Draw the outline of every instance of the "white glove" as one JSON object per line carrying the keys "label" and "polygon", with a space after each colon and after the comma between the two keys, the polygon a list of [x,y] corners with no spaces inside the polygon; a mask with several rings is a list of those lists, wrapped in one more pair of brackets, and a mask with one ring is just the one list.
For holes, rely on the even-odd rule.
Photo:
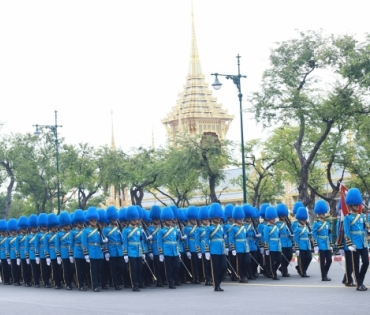
{"label": "white glove", "polygon": [[298,251],[300,250],[296,250],[296,256],[298,257],[300,252]]}
{"label": "white glove", "polygon": [[262,246],[260,249],[260,252],[263,256],[264,250],[264,248]]}
{"label": "white glove", "polygon": [[225,233],[224,237],[225,241],[227,239],[227,235]]}
{"label": "white glove", "polygon": [[27,258],[26,261],[26,262],[29,266],[30,262],[30,259]]}
{"label": "white glove", "polygon": [[330,250],[333,251],[333,247],[330,247]]}
{"label": "white glove", "polygon": [[7,262],[10,266],[11,264],[11,259],[7,259]]}
{"label": "white glove", "polygon": [[187,235],[184,235],[180,238],[183,240],[187,239]]}
{"label": "white glove", "polygon": [[201,259],[202,258],[202,254],[201,253],[197,253],[198,258]]}
{"label": "white glove", "polygon": [[319,251],[319,249],[316,245],[314,248],[314,252],[316,255]]}
{"label": "white glove", "polygon": [[344,249],[340,249],[339,251],[341,256],[344,257],[345,255]]}
{"label": "white glove", "polygon": [[191,253],[190,252],[186,252],[186,255],[188,259],[191,259]]}
{"label": "white glove", "polygon": [[86,262],[90,263],[90,259],[89,255],[88,255],[84,256],[84,257],[86,261]]}
{"label": "white glove", "polygon": [[124,259],[127,264],[129,261],[129,257],[128,256],[124,256]]}
{"label": "white glove", "polygon": [[51,259],[50,258],[46,258],[46,262],[49,267],[51,263]]}
{"label": "white glove", "polygon": [[109,261],[110,255],[109,253],[106,253],[105,256],[106,261]]}
{"label": "white glove", "polygon": [[266,250],[265,253],[268,257],[269,254],[269,250]]}
{"label": "white glove", "polygon": [[261,236],[260,232],[259,234],[258,232],[255,236],[255,237],[260,238]]}
{"label": "white glove", "polygon": [[36,264],[39,264],[40,262],[40,258],[38,257],[35,258]]}
{"label": "white glove", "polygon": [[74,263],[74,257],[71,256],[69,257],[70,263]]}
{"label": "white glove", "polygon": [[146,258],[145,253],[144,255],[143,253],[142,258],[145,262]]}
{"label": "white glove", "polygon": [[16,261],[16,262],[18,266],[21,264],[21,261],[18,257]]}
{"label": "white glove", "polygon": [[235,256],[236,256],[236,250],[232,250],[232,255]]}
{"label": "white glove", "polygon": [[211,257],[209,252],[206,252],[205,254],[205,258],[208,260],[210,260],[210,256]]}
{"label": "white glove", "polygon": [[356,251],[356,248],[353,246],[348,246],[348,249],[352,252]]}
{"label": "white glove", "polygon": [[228,255],[229,249],[227,248],[224,249],[224,254],[227,255]]}
{"label": "white glove", "polygon": [[159,256],[159,261],[162,262],[164,261],[164,256],[165,255],[161,254]]}
{"label": "white glove", "polygon": [[62,262],[62,258],[61,257],[57,257],[57,264],[59,264],[59,266]]}
{"label": "white glove", "polygon": [[104,244],[108,243],[108,238],[103,238],[102,241]]}
{"label": "white glove", "polygon": [[149,253],[148,255],[150,259],[150,260],[154,260],[154,256],[153,253]]}
{"label": "white glove", "polygon": [[150,234],[147,238],[147,240],[150,240],[148,241],[152,240],[153,236],[151,235]]}

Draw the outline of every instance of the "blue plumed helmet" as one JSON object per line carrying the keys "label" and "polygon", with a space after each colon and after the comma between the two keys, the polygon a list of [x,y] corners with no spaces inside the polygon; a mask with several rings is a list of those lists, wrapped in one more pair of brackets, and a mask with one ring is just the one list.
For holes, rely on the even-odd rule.
{"label": "blue plumed helmet", "polygon": [[81,209],[77,209],[76,211],[75,209],[73,220],[74,223],[85,223],[86,221],[86,219],[84,211]]}
{"label": "blue plumed helmet", "polygon": [[38,224],[37,221],[38,223],[38,216],[35,214],[31,214],[29,218],[29,227],[32,228],[37,228]]}
{"label": "blue plumed helmet", "polygon": [[187,221],[187,216],[186,214],[187,210],[183,208],[182,208],[180,209],[179,210],[179,221],[182,222]]}
{"label": "blue plumed helmet", "polygon": [[8,232],[14,231],[18,231],[18,227],[17,220],[14,218],[12,218],[8,220],[7,224],[7,228]]}
{"label": "blue plumed helmet", "polygon": [[136,206],[132,205],[128,207],[126,213],[126,220],[129,221],[134,220],[138,220],[140,217],[139,212]]}
{"label": "blue plumed helmet", "polygon": [[114,221],[118,219],[118,214],[117,210],[115,206],[108,206],[106,210],[106,217],[109,222],[112,221]]}
{"label": "blue plumed helmet", "polygon": [[139,219],[143,219],[144,214],[143,211],[144,211],[141,206],[136,205],[136,207],[138,211],[139,215]]}
{"label": "blue plumed helmet", "polygon": [[232,216],[232,212],[234,208],[234,205],[232,204],[227,204],[224,209],[224,214],[226,218],[231,218]]}
{"label": "blue plumed helmet", "polygon": [[152,220],[159,220],[160,218],[161,209],[160,206],[156,205],[152,205],[152,207],[151,207],[149,215]]}
{"label": "blue plumed helmet", "polygon": [[179,217],[179,210],[177,206],[175,205],[171,205],[170,207],[172,210],[174,214],[175,219],[178,219]]}
{"label": "blue plumed helmet", "polygon": [[261,218],[265,219],[265,212],[268,207],[270,207],[270,204],[268,203],[263,203],[260,207],[259,214]]}
{"label": "blue plumed helmet", "polygon": [[60,214],[58,220],[59,218],[59,224],[60,226],[69,225],[71,224],[71,219],[69,213],[66,211],[62,211]]}
{"label": "blue plumed helmet", "polygon": [[265,220],[272,220],[277,218],[278,216],[277,212],[275,208],[271,206],[270,206],[266,208],[265,213]]}
{"label": "blue plumed helmet", "polygon": [[93,208],[92,206],[88,208],[85,215],[86,215],[86,219],[87,221],[94,220],[98,220],[99,218],[98,210],[94,206]]}
{"label": "blue plumed helmet", "polygon": [[254,207],[253,209],[253,213],[252,218],[255,219],[259,219],[260,217],[260,215],[258,209]]}
{"label": "blue plumed helmet", "polygon": [[253,207],[249,204],[244,204],[242,207],[244,211],[245,217],[245,218],[249,218],[253,217],[253,213],[254,211]]}
{"label": "blue plumed helmet", "polygon": [[345,200],[346,204],[350,206],[353,205],[357,206],[362,204],[362,197],[359,189],[357,188],[352,188],[348,190]]}
{"label": "blue plumed helmet", "polygon": [[29,226],[29,222],[27,217],[25,216],[21,216],[18,220],[18,227],[19,229],[28,228]]}
{"label": "blue plumed helmet", "polygon": [[47,224],[49,228],[52,227],[57,226],[59,225],[59,221],[57,216],[53,213],[49,213],[51,214],[48,214],[47,220]]}
{"label": "blue plumed helmet", "polygon": [[212,220],[214,218],[220,218],[221,220],[224,216],[224,212],[220,204],[218,203],[213,203],[210,205],[209,212],[209,216]]}
{"label": "blue plumed helmet", "polygon": [[279,217],[287,217],[289,213],[287,206],[283,203],[279,203],[276,208],[277,213]]}
{"label": "blue plumed helmet", "polygon": [[297,209],[296,218],[297,220],[301,220],[306,221],[308,219],[308,215],[307,211],[305,207],[300,207]]}
{"label": "blue plumed helmet", "polygon": [[190,220],[194,220],[198,219],[198,210],[196,206],[189,206],[187,210],[187,219]]}
{"label": "blue plumed helmet", "polygon": [[7,230],[7,223],[5,219],[1,219],[0,222],[0,232],[6,232]]}
{"label": "blue plumed helmet", "polygon": [[296,215],[298,208],[303,207],[305,207],[303,203],[300,201],[298,201],[294,203],[293,210],[293,215]]}
{"label": "blue plumed helmet", "polygon": [[47,221],[48,215],[46,213],[42,213],[40,214],[39,214],[37,223],[38,227],[45,226],[47,226]]}
{"label": "blue plumed helmet", "polygon": [[209,211],[207,206],[203,206],[201,207],[200,208],[198,214],[198,219],[201,220],[208,220],[209,218]]}
{"label": "blue plumed helmet", "polygon": [[245,214],[243,208],[240,206],[235,206],[232,212],[232,218],[235,220],[241,220],[245,218]]}
{"label": "blue plumed helmet", "polygon": [[120,222],[125,222],[127,221],[126,217],[127,209],[123,207],[119,209],[118,214],[118,218]]}
{"label": "blue plumed helmet", "polygon": [[162,221],[169,220],[173,220],[175,217],[172,209],[170,208],[172,207],[164,207],[161,211],[160,218]]}
{"label": "blue plumed helmet", "polygon": [[106,213],[105,209],[98,209],[98,214],[99,218],[98,221],[99,223],[104,225],[105,223],[106,225],[107,220]]}
{"label": "blue plumed helmet", "polygon": [[315,203],[314,210],[315,214],[326,214],[328,212],[329,208],[327,203],[323,200],[319,200]]}
{"label": "blue plumed helmet", "polygon": [[149,215],[150,214],[149,211],[148,211],[144,209],[143,214],[143,221],[151,223],[149,222],[152,222],[152,220]]}

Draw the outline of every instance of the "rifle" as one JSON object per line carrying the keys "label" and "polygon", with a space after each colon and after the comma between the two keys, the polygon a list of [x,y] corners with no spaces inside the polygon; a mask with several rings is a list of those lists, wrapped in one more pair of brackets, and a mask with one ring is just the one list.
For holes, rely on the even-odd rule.
{"label": "rifle", "polygon": [[[148,227],[146,223],[142,220],[141,221],[144,232],[144,234],[147,240],[148,240],[149,235],[150,235],[148,231]],[[150,242],[151,243],[152,243],[151,239]]]}

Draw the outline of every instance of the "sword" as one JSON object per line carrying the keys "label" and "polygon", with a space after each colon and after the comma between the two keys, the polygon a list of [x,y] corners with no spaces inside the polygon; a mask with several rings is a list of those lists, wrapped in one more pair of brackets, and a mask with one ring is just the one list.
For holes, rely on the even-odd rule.
{"label": "sword", "polygon": [[232,266],[229,260],[225,257],[227,262],[229,265],[229,266],[233,272],[238,278],[240,281],[241,279],[239,275],[238,275]]}
{"label": "sword", "polygon": [[145,260],[147,259],[143,259],[143,264],[144,262],[151,273],[155,281],[157,281],[157,279],[150,267],[147,261]]}
{"label": "sword", "polygon": [[251,257],[255,262],[256,264],[257,262],[257,265],[261,268],[259,269],[264,270],[260,264],[258,262],[253,256],[250,252],[249,253]]}
{"label": "sword", "polygon": [[291,267],[293,267],[290,262],[282,252],[282,257],[284,257],[284,259],[288,262]]}
{"label": "sword", "polygon": [[191,278],[193,278],[192,274],[190,272],[181,258],[180,254],[179,256],[179,260],[182,264],[185,269]]}

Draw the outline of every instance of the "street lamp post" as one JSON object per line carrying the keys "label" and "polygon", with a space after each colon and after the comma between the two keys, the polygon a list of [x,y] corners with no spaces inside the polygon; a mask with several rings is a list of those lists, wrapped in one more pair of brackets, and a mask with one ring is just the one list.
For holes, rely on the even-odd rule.
{"label": "street lamp post", "polygon": [[57,124],[57,112],[55,109],[55,124],[53,125],[34,125],[32,126],[37,128],[36,129],[34,133],[34,135],[38,136],[41,134],[40,129],[41,128],[46,128],[51,130],[54,135],[55,139],[56,155],[56,160],[57,180],[57,193],[58,209],[58,213],[59,215],[61,209],[60,196],[59,172],[59,151],[58,132],[58,128],[63,126]]}
{"label": "street lamp post", "polygon": [[246,182],[245,162],[244,151],[244,147],[243,124],[243,119],[242,102],[242,98],[243,96],[241,92],[241,83],[240,79],[242,78],[246,78],[246,76],[240,74],[240,59],[241,57],[238,53],[237,57],[238,73],[237,75],[228,75],[216,73],[214,73],[210,74],[215,76],[215,80],[213,84],[212,85],[215,90],[219,90],[223,84],[218,80],[218,76],[223,76],[227,78],[225,79],[231,79],[236,86],[237,86],[240,109],[240,118],[241,138],[242,163],[242,169],[243,191],[243,199],[244,205],[247,201]]}

